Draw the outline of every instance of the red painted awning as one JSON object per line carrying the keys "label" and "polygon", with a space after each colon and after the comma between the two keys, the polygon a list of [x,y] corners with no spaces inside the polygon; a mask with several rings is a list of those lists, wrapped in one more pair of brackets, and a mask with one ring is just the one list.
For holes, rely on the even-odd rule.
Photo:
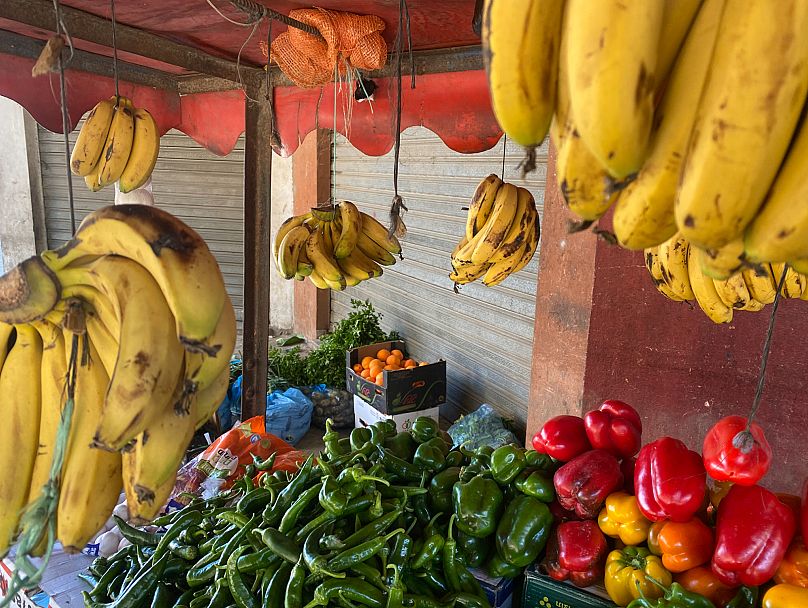
{"label": "red painted awning", "polygon": [[[410,89],[410,78],[404,77],[401,129],[420,124],[435,132],[451,149],[466,153],[489,149],[502,134],[492,115],[484,73],[478,70],[418,76],[415,89]],[[265,61],[258,43],[267,39],[267,24],[262,24],[245,46],[252,27],[239,27],[224,20],[203,0],[145,0],[116,3],[116,18],[120,22],[233,61],[244,44],[241,60],[246,65],[262,65]],[[244,129],[244,95],[240,90],[184,95],[171,91],[122,82],[120,92],[151,112],[164,132],[172,128],[179,129],[216,154],[228,154]],[[475,0],[409,0],[414,50],[479,45],[479,39],[471,29]],[[393,79],[378,79],[374,103],[353,103],[347,126],[344,99],[353,98],[353,91],[340,90],[337,105],[337,130],[348,138],[356,148],[369,155],[382,155],[391,149],[395,138],[391,99],[396,98]],[[275,87],[276,127],[281,137],[281,154],[292,154],[311,129],[333,127],[334,89],[332,84],[322,89],[305,90],[294,87]],[[31,78],[32,59],[0,54],[0,95],[12,98],[25,107],[41,125],[53,131],[62,132],[57,76]],[[112,79],[71,69],[66,74],[69,114],[73,124],[100,100],[114,94]],[[381,16],[386,24],[385,37],[391,48],[398,24],[398,0],[321,0],[316,6]],[[62,0],[62,4],[104,17],[109,17],[109,3],[92,0]],[[0,29],[42,40],[47,39],[52,33],[0,18]],[[121,60],[174,73],[183,71],[131,53],[120,53]],[[283,14],[311,4],[294,0],[276,0],[270,6]],[[112,55],[109,48],[74,38],[75,48],[102,55]],[[224,14],[235,20],[245,19],[224,0],[211,0]],[[285,29],[282,24],[272,23],[273,37]]]}

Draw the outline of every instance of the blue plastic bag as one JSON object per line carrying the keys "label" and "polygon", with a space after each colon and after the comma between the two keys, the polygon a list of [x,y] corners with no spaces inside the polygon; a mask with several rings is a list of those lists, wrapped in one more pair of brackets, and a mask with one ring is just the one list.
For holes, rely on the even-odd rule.
{"label": "blue plastic bag", "polygon": [[290,388],[285,391],[275,391],[267,396],[266,421],[266,431],[279,437],[290,444],[294,445],[301,440],[310,428],[313,409],[312,401],[298,388]]}
{"label": "blue plastic bag", "polygon": [[241,408],[242,376],[239,376],[233,384],[229,387],[225,397],[217,412],[220,430],[229,430],[235,422],[241,419]]}

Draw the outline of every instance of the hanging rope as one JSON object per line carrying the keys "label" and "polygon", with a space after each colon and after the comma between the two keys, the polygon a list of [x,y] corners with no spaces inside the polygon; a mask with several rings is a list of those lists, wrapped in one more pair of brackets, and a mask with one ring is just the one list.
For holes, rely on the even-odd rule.
{"label": "hanging rope", "polygon": [[501,178],[504,183],[505,180],[505,170],[506,160],[507,138],[507,134],[503,134],[503,144],[502,161],[502,165]]}
{"label": "hanging rope", "polygon": [[333,106],[331,148],[331,161],[330,163],[331,169],[330,199],[329,204],[334,205],[336,201],[336,173],[337,151],[337,81],[339,76],[338,71],[338,66],[335,62],[335,73],[333,87],[334,87],[333,100]]}
{"label": "hanging rope", "polygon": [[120,97],[119,88],[118,63],[117,34],[115,11],[115,0],[110,0],[112,35],[113,63],[113,73],[116,99]]}

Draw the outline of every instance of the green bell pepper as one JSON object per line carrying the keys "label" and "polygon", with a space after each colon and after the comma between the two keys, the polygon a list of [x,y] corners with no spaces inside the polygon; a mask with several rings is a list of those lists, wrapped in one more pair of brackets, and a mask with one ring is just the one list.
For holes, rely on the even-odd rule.
{"label": "green bell pepper", "polygon": [[493,537],[479,538],[457,531],[457,548],[461,558],[468,567],[478,568],[483,565],[490,554],[493,546]]}
{"label": "green bell pepper", "polygon": [[499,555],[497,551],[493,551],[486,565],[486,570],[489,575],[494,578],[502,577],[507,578],[514,578],[523,572],[523,568],[514,566],[508,563]]}
{"label": "green bell pepper", "polygon": [[549,537],[553,522],[553,517],[547,505],[532,496],[523,495],[515,498],[508,506],[504,515],[499,522],[496,533],[496,541],[497,551],[505,561],[514,566],[525,567],[534,561],[544,548]]}
{"label": "green bell pepper", "polygon": [[430,482],[430,487],[428,497],[430,506],[434,512],[448,513],[452,513],[452,489],[455,483],[459,482],[460,472],[460,468],[456,466],[446,468],[433,476]]}
{"label": "green bell pepper", "polygon": [[528,448],[525,452],[526,463],[528,467],[538,469],[543,472],[549,474],[554,473],[560,463],[559,463],[546,454]]}
{"label": "green bell pepper", "polygon": [[462,453],[458,450],[451,450],[446,456],[446,467],[458,467],[462,465],[465,458]]}
{"label": "green bell pepper", "polygon": [[727,604],[726,608],[753,608],[758,605],[759,589],[758,587],[753,587],[741,586],[738,590],[734,598]]}
{"label": "green bell pepper", "polygon": [[501,485],[506,485],[511,483],[524,469],[526,465],[526,459],[523,449],[513,445],[507,445],[496,448],[491,455],[490,466],[492,477]]}
{"label": "green bell pepper", "polygon": [[454,511],[457,516],[457,525],[458,529],[473,536],[483,538],[494,533],[503,510],[503,493],[499,486],[494,480],[478,475],[465,483],[457,482],[453,487],[453,503]]}
{"label": "green bell pepper", "polygon": [[412,459],[417,447],[417,444],[410,433],[403,432],[391,437],[384,438],[384,447],[391,453],[403,460],[410,462]]}
{"label": "green bell pepper", "polygon": [[555,496],[553,481],[538,470],[528,470],[522,472],[516,479],[514,484],[517,490],[526,495],[531,496],[545,503],[550,503],[554,500]]}
{"label": "green bell pepper", "polygon": [[418,446],[413,457],[413,464],[418,467],[431,473],[437,472],[444,468],[445,464],[445,456],[442,450],[430,442],[425,442]]}
{"label": "green bell pepper", "polygon": [[664,595],[658,599],[651,599],[643,597],[635,600],[628,604],[627,608],[715,608],[715,605],[708,599],[698,594],[689,591],[676,582],[672,583],[670,587],[666,587],[654,580],[649,578],[653,583],[665,590]]}
{"label": "green bell pepper", "polygon": [[371,432],[369,428],[363,427],[359,427],[352,430],[349,438],[352,451],[353,450],[358,450],[364,447],[371,438]]}
{"label": "green bell pepper", "polygon": [[429,417],[422,416],[415,419],[410,426],[410,433],[415,441],[420,444],[426,442],[435,437],[438,437],[440,429],[437,421]]}

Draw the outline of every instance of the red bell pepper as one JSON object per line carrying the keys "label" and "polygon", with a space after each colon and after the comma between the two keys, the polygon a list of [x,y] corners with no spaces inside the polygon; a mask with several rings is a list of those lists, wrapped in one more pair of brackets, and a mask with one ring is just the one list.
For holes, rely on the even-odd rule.
{"label": "red bell pepper", "polygon": [[564,509],[573,510],[577,516],[583,519],[595,519],[609,494],[621,488],[623,484],[623,477],[618,460],[610,453],[604,450],[592,450],[577,457],[559,468],[554,475],[554,484],[559,503]]}
{"label": "red bell pepper", "polygon": [[706,475],[701,456],[697,453],[688,449],[684,443],[671,437],[664,437],[642,447],[638,456],[635,471],[635,491],[640,509],[647,518],[653,521],[668,519],[679,522],[686,522],[701,508],[706,492]]}
{"label": "red bell pepper", "polygon": [[718,421],[706,434],[703,445],[703,460],[705,468],[711,477],[718,481],[727,481],[743,485],[752,485],[758,482],[767,472],[771,463],[772,451],[762,428],[757,423],[752,423],[747,431],[747,419],[741,416],[728,416]]}
{"label": "red bell pepper", "polygon": [[723,583],[730,585],[742,585],[752,586],[761,585],[773,577],[784,556],[795,533],[796,523],[792,511],[771,492],[757,485],[749,486],[734,485],[719,505],[716,528],[716,545],[711,565],[713,571]]}
{"label": "red bell pepper", "polygon": [[636,410],[626,403],[615,400],[607,400],[596,410],[588,412],[584,417],[584,423],[588,439],[593,448],[605,449],[619,458],[628,458],[636,455],[641,446],[642,423],[639,415]]}
{"label": "red bell pepper", "polygon": [[532,440],[532,445],[536,451],[547,454],[559,461],[566,462],[591,449],[584,426],[583,419],[577,416],[563,415],[549,419],[534,436]]}
{"label": "red bell pepper", "polygon": [[605,537],[595,521],[588,520],[566,522],[557,526],[550,538],[542,565],[550,577],[558,581],[569,580],[579,587],[584,587],[603,581],[605,559],[608,548]]}

